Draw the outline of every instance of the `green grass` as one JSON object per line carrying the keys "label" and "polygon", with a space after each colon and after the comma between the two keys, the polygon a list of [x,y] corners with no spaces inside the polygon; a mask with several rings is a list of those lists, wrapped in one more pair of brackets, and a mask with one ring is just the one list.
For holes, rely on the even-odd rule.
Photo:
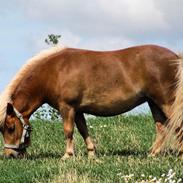
{"label": "green grass", "polygon": [[92,136],[97,147],[97,157],[94,161],[87,158],[85,144],[75,128],[75,144],[76,156],[70,160],[62,161],[61,158],[64,153],[65,146],[62,123],[56,122],[47,122],[33,121],[32,146],[28,149],[29,157],[26,159],[8,159],[0,158],[0,183],[6,183],[53,182],[57,183],[88,182],[124,182],[123,174],[124,175],[134,174],[134,180],[140,180],[142,179],[141,175],[144,174],[144,179],[149,177],[149,175],[159,177],[164,173],[168,172],[169,169],[173,169],[176,173],[175,178],[183,178],[183,163],[177,158],[173,156],[159,156],[155,158],[148,157],[149,150],[155,137],[155,126],[150,115],[144,116],[120,116],[108,118],[97,118],[88,120],[88,125],[91,136]]}

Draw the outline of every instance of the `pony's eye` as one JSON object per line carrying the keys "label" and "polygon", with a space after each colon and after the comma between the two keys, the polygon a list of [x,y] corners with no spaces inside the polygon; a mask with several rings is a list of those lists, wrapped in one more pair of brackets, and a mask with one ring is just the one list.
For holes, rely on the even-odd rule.
{"label": "pony's eye", "polygon": [[11,133],[15,131],[15,125],[12,126],[8,128],[8,132]]}

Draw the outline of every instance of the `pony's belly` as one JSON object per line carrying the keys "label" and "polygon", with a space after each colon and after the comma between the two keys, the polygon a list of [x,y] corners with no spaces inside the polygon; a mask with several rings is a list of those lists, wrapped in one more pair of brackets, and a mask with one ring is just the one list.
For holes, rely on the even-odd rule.
{"label": "pony's belly", "polygon": [[133,99],[129,100],[123,100],[119,101],[119,100],[114,102],[108,103],[92,103],[85,106],[81,107],[81,111],[85,113],[86,113],[99,116],[111,116],[116,115],[129,111],[135,107],[145,102],[146,101],[142,99],[136,100],[138,99]]}

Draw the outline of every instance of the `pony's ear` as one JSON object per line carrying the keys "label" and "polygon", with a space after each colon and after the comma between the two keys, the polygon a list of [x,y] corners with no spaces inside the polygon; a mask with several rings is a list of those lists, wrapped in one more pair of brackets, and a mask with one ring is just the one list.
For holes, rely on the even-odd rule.
{"label": "pony's ear", "polygon": [[7,106],[7,115],[14,115],[14,109],[12,104],[10,103],[8,103]]}

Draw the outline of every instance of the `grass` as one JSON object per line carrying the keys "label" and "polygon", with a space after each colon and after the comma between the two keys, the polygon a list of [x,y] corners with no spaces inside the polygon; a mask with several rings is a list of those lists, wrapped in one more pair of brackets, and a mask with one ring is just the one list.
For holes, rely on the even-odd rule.
{"label": "grass", "polygon": [[25,182],[58,183],[103,182],[107,183],[116,182],[114,183],[124,182],[124,175],[134,174],[132,182],[137,180],[139,183],[142,178],[147,180],[150,175],[159,178],[163,173],[167,173],[172,168],[175,172],[175,179],[182,178],[183,176],[183,162],[179,159],[170,155],[165,157],[161,156],[154,158],[148,157],[148,152],[155,137],[155,127],[150,115],[141,115],[137,116],[120,116],[108,118],[97,118],[88,120],[88,125],[91,136],[92,136],[97,147],[97,157],[94,161],[87,158],[86,149],[82,139],[75,129],[75,142],[76,156],[70,160],[62,161],[61,158],[63,156],[65,146],[62,123],[56,122],[50,122],[32,121],[33,130],[32,137],[32,146],[28,149],[29,157],[26,159],[8,159],[0,158],[0,183],[21,183]]}

